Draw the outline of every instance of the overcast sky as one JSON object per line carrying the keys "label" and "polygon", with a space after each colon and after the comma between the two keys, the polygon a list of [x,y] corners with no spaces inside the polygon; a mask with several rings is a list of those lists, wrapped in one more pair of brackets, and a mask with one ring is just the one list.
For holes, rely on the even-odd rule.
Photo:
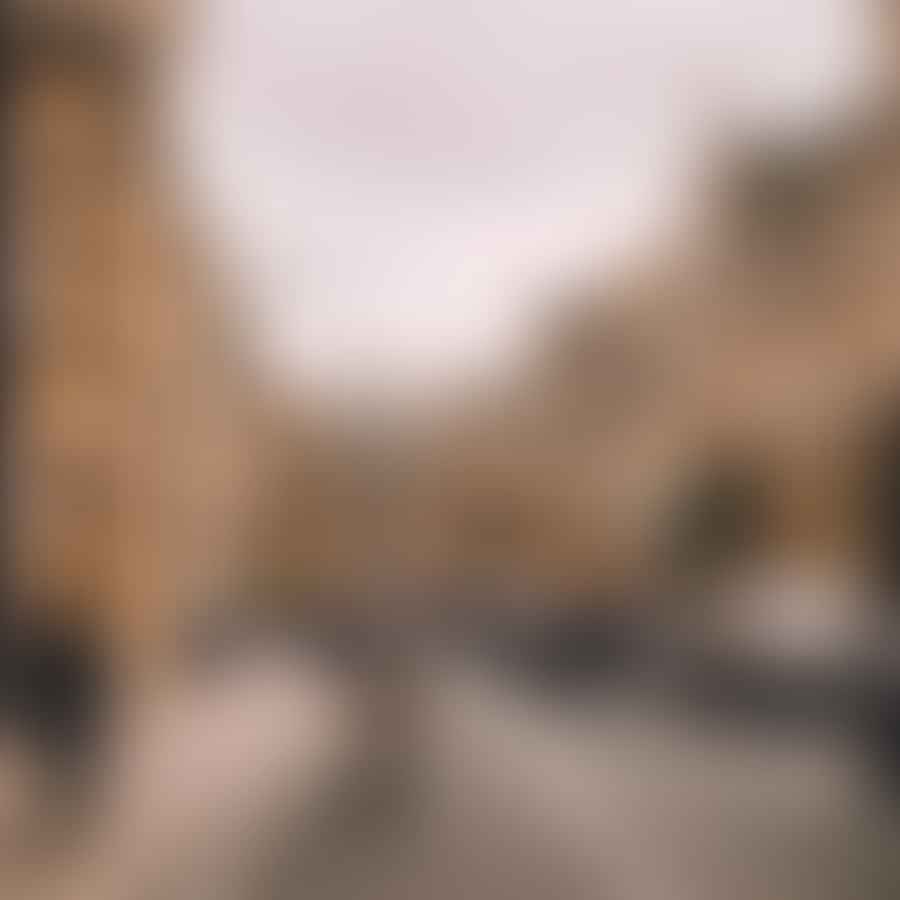
{"label": "overcast sky", "polygon": [[303,382],[367,395],[463,383],[466,377],[506,358],[543,295],[539,286],[578,268],[617,260],[625,250],[650,239],[674,206],[697,147],[725,125],[822,121],[854,91],[869,56],[854,0],[500,0],[211,0],[211,14],[188,81],[191,161],[209,189],[221,232],[249,279],[254,339],[270,371],[287,384]]}

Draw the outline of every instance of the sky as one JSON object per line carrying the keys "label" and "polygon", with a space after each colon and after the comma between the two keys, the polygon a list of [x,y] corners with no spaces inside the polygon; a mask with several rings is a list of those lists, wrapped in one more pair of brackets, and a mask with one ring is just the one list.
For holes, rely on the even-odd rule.
{"label": "sky", "polygon": [[700,149],[725,132],[817,127],[853,100],[867,74],[872,49],[854,0],[481,0],[475,4],[427,0],[210,0],[180,86],[184,156],[209,205],[218,235],[244,281],[243,309],[252,341],[267,372],[288,389],[312,388],[364,402],[473,389],[479,378],[512,359],[561,280],[641,254],[674,220]]}

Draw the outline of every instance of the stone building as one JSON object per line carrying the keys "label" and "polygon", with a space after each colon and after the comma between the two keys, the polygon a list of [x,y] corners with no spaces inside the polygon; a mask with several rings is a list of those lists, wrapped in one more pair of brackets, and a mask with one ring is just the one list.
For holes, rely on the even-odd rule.
{"label": "stone building", "polygon": [[157,153],[155,74],[162,6],[132,4],[21,3],[14,11],[14,222],[16,385],[15,537],[18,585],[14,615],[19,624],[38,627],[43,621],[91,632],[116,659],[113,664],[140,680],[164,666],[188,620],[225,599],[240,579],[243,525],[248,521],[266,433],[260,390],[215,282],[209,259],[171,202],[178,192]]}
{"label": "stone building", "polygon": [[[448,530],[452,542],[464,547],[466,526],[477,536],[481,518],[515,523],[492,555],[493,566],[559,600],[586,593],[605,603],[610,596],[651,597],[680,614],[679,598],[699,593],[749,597],[750,607],[792,606],[780,599],[799,585],[814,583],[817,608],[808,618],[832,619],[841,632],[862,608],[877,609],[879,597],[896,592],[899,551],[897,471],[900,466],[900,305],[897,300],[900,223],[900,147],[895,67],[888,63],[880,91],[829,132],[807,139],[765,139],[714,162],[694,229],[622,278],[589,281],[540,343],[516,390],[476,417],[450,456],[470,490],[452,489],[448,505],[459,509],[465,496],[480,495]],[[553,542],[558,546],[557,569],[584,588],[570,593],[563,578],[542,579]],[[477,552],[491,554],[487,540],[476,538]],[[885,36],[899,33],[889,21]],[[897,50],[887,40],[889,61]]]}

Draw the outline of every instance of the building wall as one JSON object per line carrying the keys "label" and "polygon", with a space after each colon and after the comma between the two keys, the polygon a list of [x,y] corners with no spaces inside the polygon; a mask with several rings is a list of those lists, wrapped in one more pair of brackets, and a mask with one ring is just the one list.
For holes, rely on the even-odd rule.
{"label": "building wall", "polygon": [[17,400],[17,529],[20,592],[17,614],[83,622],[105,636],[108,646],[137,676],[158,668],[175,649],[177,632],[193,613],[223,602],[240,579],[241,529],[248,521],[264,434],[253,376],[245,365],[222,304],[210,294],[206,260],[198,258],[172,207],[154,155],[151,83],[141,57],[109,20],[56,20],[51,16],[21,29],[15,87],[16,243],[19,360]]}

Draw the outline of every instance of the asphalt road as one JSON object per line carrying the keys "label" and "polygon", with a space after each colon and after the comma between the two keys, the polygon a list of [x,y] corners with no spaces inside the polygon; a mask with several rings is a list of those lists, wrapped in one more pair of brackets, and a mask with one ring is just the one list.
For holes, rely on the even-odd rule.
{"label": "asphalt road", "polygon": [[873,806],[854,747],[842,733],[819,729],[785,733],[689,720],[665,713],[625,689],[591,692],[568,704],[540,694],[515,679],[454,658],[430,659],[416,695],[419,714],[411,731],[378,764],[371,748],[391,749],[391,739],[373,744],[371,694],[317,657],[252,659],[138,722],[110,779],[105,814],[75,852],[6,859],[1,875],[23,900],[156,900],[235,900],[453,898],[600,900],[880,900],[900,896],[898,827]]}

